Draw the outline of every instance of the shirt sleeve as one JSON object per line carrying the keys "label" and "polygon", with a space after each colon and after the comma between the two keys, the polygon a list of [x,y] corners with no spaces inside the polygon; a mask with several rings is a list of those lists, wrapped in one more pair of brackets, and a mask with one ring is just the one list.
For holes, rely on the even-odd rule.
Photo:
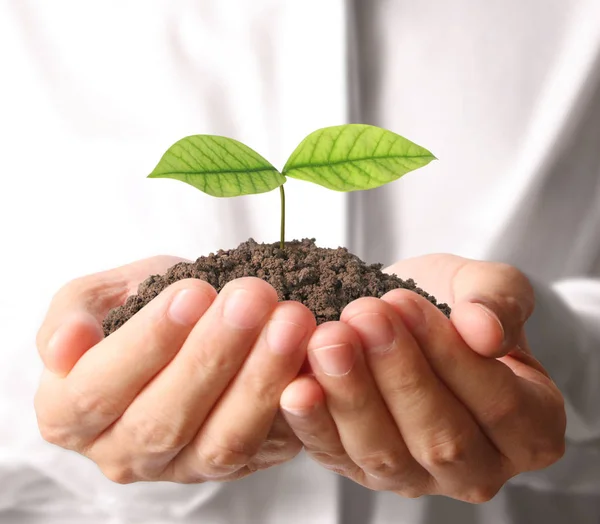
{"label": "shirt sleeve", "polygon": [[600,491],[600,401],[600,280],[593,278],[579,278],[558,281],[551,285],[533,281],[536,297],[536,307],[533,315],[526,325],[528,340],[535,355],[549,373],[564,396],[567,416],[566,447],[564,458],[544,470],[522,473],[509,482],[514,485],[524,485],[538,490],[596,494]]}
{"label": "shirt sleeve", "polygon": [[534,283],[536,294],[536,309],[526,328],[528,339],[536,356],[549,372],[564,396],[567,415],[567,440],[574,443],[585,443],[600,442],[600,279],[571,279],[558,282],[550,287]]}

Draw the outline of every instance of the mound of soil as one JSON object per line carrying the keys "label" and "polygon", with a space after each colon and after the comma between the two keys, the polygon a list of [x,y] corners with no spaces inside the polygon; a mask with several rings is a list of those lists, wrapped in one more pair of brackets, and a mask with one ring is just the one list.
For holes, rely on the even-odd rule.
{"label": "mound of soil", "polygon": [[344,248],[331,249],[317,247],[314,240],[307,239],[286,243],[285,251],[280,249],[279,244],[260,244],[251,239],[236,248],[201,257],[194,262],[176,264],[163,275],[153,275],[140,284],[137,295],[129,296],[124,305],[110,311],[103,323],[104,332],[106,336],[117,329],[168,286],[181,279],[196,278],[206,281],[219,291],[230,281],[240,277],[251,276],[260,278],[271,284],[277,292],[280,300],[293,300],[301,302],[313,312],[318,324],[338,319],[344,307],[355,299],[366,296],[381,297],[390,290],[401,288],[412,290],[426,298],[448,316],[451,310],[447,304],[438,304],[435,298],[416,286],[413,280],[403,280],[394,275],[383,273],[381,264],[368,265]]}

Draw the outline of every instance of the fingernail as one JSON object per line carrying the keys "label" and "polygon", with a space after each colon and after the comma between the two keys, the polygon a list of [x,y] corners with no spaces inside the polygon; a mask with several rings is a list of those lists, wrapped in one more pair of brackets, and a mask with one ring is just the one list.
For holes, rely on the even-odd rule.
{"label": "fingernail", "polygon": [[351,318],[347,323],[358,331],[361,340],[365,349],[371,353],[383,353],[388,351],[394,346],[395,335],[393,327],[390,321],[385,315],[378,313],[364,313]]}
{"label": "fingernail", "polygon": [[47,348],[48,352],[55,352],[57,348],[57,344],[58,344],[62,335],[62,331],[64,330],[64,324],[63,324],[58,327],[58,328],[52,335],[49,340],[47,344]]}
{"label": "fingernail", "polygon": [[421,307],[415,300],[408,299],[397,303],[398,307],[397,313],[398,312],[403,322],[404,322],[411,332],[415,333],[425,325],[425,316]]}
{"label": "fingernail", "polygon": [[270,320],[267,325],[266,338],[267,344],[273,353],[281,355],[287,355],[293,353],[299,346],[306,335],[307,331],[304,326],[287,321],[277,320]]}
{"label": "fingernail", "polygon": [[169,318],[174,322],[182,325],[189,326],[194,325],[201,317],[207,309],[210,304],[209,298],[201,289],[190,288],[178,291],[172,300],[169,306],[168,313]]}
{"label": "fingernail", "polygon": [[479,307],[484,313],[487,316],[497,323],[500,329],[502,334],[503,344],[506,343],[506,340],[504,328],[500,320],[496,314],[488,307],[480,302],[473,302],[473,304]]}
{"label": "fingernail", "polygon": [[248,291],[240,288],[232,291],[225,297],[225,303],[223,307],[223,317],[228,324],[238,329],[255,329],[268,313],[269,309],[268,303],[263,299],[257,297]]}
{"label": "fingernail", "polygon": [[296,408],[288,406],[280,405],[281,409],[287,413],[293,416],[298,417],[305,417],[309,416],[314,409],[314,406],[307,408]]}
{"label": "fingernail", "polygon": [[212,468],[210,472],[202,474],[204,478],[205,477],[208,479],[213,479],[215,480],[224,478],[229,476],[233,474],[243,467],[238,465],[233,465],[231,466],[220,466]]}
{"label": "fingernail", "polygon": [[56,375],[61,375],[61,376],[66,374],[65,370],[61,368],[58,364],[56,356],[58,352],[60,342],[60,338],[61,338],[65,329],[64,324],[56,330],[49,340],[47,344],[47,351],[48,357],[44,362],[47,369],[51,372]]}
{"label": "fingernail", "polygon": [[356,356],[356,351],[353,345],[346,343],[323,347],[311,351],[315,359],[317,364],[323,373],[330,376],[343,376],[348,374],[351,370],[354,364]]}

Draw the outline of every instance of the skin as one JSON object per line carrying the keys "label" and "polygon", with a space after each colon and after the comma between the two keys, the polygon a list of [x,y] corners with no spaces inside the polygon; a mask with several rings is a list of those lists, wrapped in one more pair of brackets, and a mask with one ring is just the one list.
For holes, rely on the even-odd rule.
{"label": "skin", "polygon": [[[38,336],[38,347],[46,368],[34,403],[41,433],[47,441],[83,454],[94,460],[109,479],[123,483],[145,480],[169,480],[181,483],[236,479],[294,458],[302,446],[316,462],[371,489],[390,491],[409,497],[436,493],[471,502],[488,501],[508,479],[524,471],[545,468],[564,454],[565,413],[562,396],[529,349],[522,329],[534,306],[534,295],[528,280],[514,267],[445,255],[432,255],[400,262],[388,269],[404,278],[410,277],[454,309],[449,320],[424,298],[404,290],[392,291],[381,299],[362,298],[347,306],[339,320],[316,327],[312,313],[296,302],[278,303],[273,288],[258,279],[246,278],[232,282],[218,295],[207,283],[191,280],[175,283],[115,333],[104,340],[99,324],[109,309],[121,303],[147,275],[161,272],[181,259],[157,257],[70,282],[55,296]],[[185,299],[172,315],[168,308],[185,289]]]}
{"label": "skin", "polygon": [[118,483],[164,480],[185,483],[235,479],[294,458],[302,446],[280,415],[279,402],[282,391],[298,373],[306,357],[306,347],[316,323],[308,308],[296,302],[278,302],[275,290],[262,280],[247,277],[230,283],[218,295],[208,283],[190,279],[173,284],[111,336],[103,338],[101,321],[111,307],[121,304],[147,275],[162,272],[181,259],[157,257],[70,282],[54,298],[38,335],[38,346],[45,368],[34,403],[43,439],[91,458],[108,478]]}
{"label": "skin", "polygon": [[412,276],[418,283],[454,308],[449,320],[424,298],[404,290],[391,291],[380,300],[365,297],[345,307],[340,322],[323,323],[314,333],[308,346],[308,357],[314,376],[300,376],[285,389],[281,401],[286,419],[310,455],[319,463],[371,489],[392,491],[408,498],[436,493],[472,503],[489,501],[507,480],[521,472],[547,467],[563,456],[566,421],[562,396],[540,364],[532,356],[522,327],[534,308],[534,296],[530,283],[522,273],[507,265],[469,260],[449,255],[432,255],[400,262],[387,270],[405,278]]}

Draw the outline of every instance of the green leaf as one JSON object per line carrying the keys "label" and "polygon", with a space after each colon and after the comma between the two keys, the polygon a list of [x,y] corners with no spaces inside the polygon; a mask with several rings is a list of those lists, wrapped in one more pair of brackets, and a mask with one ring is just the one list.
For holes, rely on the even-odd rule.
{"label": "green leaf", "polygon": [[275,189],[285,182],[285,177],[265,159],[250,148],[233,139],[219,136],[203,135],[193,135],[179,140],[168,149],[148,178],[171,178],[185,182],[210,195],[218,197],[228,197],[265,192]]}
{"label": "green leaf", "polygon": [[370,189],[386,184],[413,170],[424,166],[436,158],[429,151],[401,136],[378,127],[360,124],[349,124],[321,129],[312,133],[303,140],[289,158],[283,170],[283,175],[312,182],[337,191],[350,191]]}

